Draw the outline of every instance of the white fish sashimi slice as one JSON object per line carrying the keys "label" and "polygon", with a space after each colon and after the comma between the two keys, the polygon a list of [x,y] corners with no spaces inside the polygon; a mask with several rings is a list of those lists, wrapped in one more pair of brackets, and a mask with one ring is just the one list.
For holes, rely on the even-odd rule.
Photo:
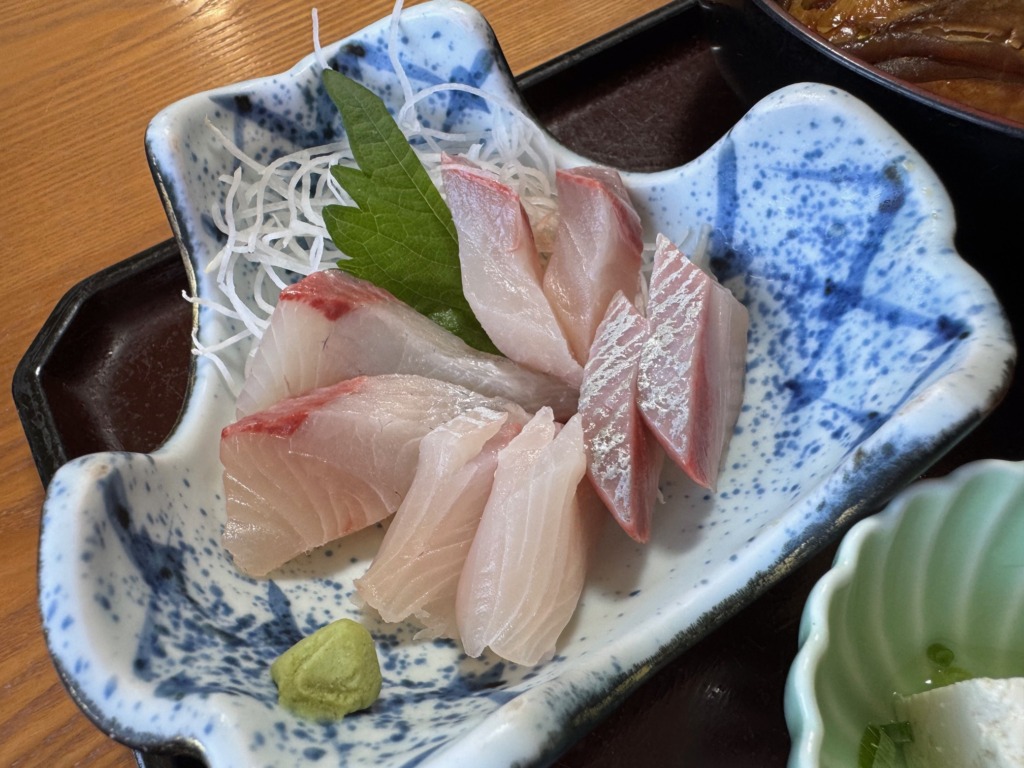
{"label": "white fish sashimi slice", "polygon": [[509,420],[509,413],[477,407],[430,431],[421,441],[416,473],[406,496],[395,515],[377,553],[366,573],[354,583],[361,597],[388,622],[399,622],[414,615],[425,628],[417,636],[458,638],[454,606],[459,578],[491,488],[499,450],[505,446],[523,426],[519,420]]}
{"label": "white fish sashimi slice", "polygon": [[565,559],[562,567],[549,572],[551,577],[544,589],[549,590],[553,603],[543,611],[535,611],[523,617],[516,631],[515,646],[522,649],[519,653],[523,659],[537,658],[536,663],[552,656],[556,650],[556,642],[568,624],[580,601],[592,555],[607,517],[607,511],[589,482],[581,482],[577,487],[565,519],[570,529],[566,548],[557,550],[556,556]]}
{"label": "white fish sashimi slice", "polygon": [[573,356],[566,338],[542,287],[543,270],[528,218],[516,193],[489,173],[463,159],[444,156],[442,174],[446,196],[458,234],[463,287],[466,298],[482,326],[496,346],[508,357],[532,369],[553,375],[578,388],[582,375],[582,364]]}
{"label": "white fish sashimi slice", "polygon": [[582,427],[576,415],[560,431],[549,410],[540,410],[500,454],[492,489],[460,579],[456,607],[459,632],[467,655],[478,656],[488,647],[502,658],[524,665],[534,665],[554,654],[557,639],[575,611],[584,583],[589,552],[604,515],[594,515],[594,504],[581,505],[577,490],[584,486],[585,460]]}
{"label": "white fish sashimi slice", "polygon": [[509,411],[525,422],[527,415],[513,403],[487,397],[450,383],[416,376],[390,375],[353,379],[285,400],[230,425],[222,431],[220,451],[224,479],[227,519],[222,540],[239,568],[250,575],[262,576],[300,554],[382,520],[396,510],[407,492],[415,470],[420,440],[435,427],[472,408],[480,406]]}
{"label": "white fish sashimi slice", "polygon": [[749,312],[725,287],[695,265],[663,235],[658,237],[648,303],[650,331],[641,353],[638,383],[638,396],[641,413],[669,455],[696,483],[711,490],[716,486],[720,464],[739,413],[743,396]]}
{"label": "white fish sashimi slice", "polygon": [[599,167],[585,167],[569,170],[559,170],[556,175],[559,221],[554,247],[544,275],[543,288],[559,320],[577,360],[586,361],[599,324],[613,296],[620,290],[630,301],[636,301],[641,288],[642,232],[640,218],[629,199],[627,191],[617,171]]}
{"label": "white fish sashimi slice", "polygon": [[394,299],[389,293],[366,281],[358,280],[346,281],[345,290],[339,290],[340,281],[327,273],[316,272],[282,290],[271,316],[269,325],[251,356],[243,385],[236,399],[236,417],[241,418],[261,410],[283,399],[308,393],[314,389],[375,372],[359,371],[351,375],[345,375],[340,369],[347,364],[336,352],[332,338],[337,322],[362,308],[375,306]]}
{"label": "white fish sashimi slice", "polygon": [[658,496],[658,483],[665,453],[641,415],[637,400],[637,383],[641,350],[648,335],[648,322],[621,292],[614,296],[600,325],[586,365],[580,395],[580,411],[588,462],[587,473],[598,495],[626,533],[641,544],[649,541],[652,511]]}
{"label": "white fish sashimi slice", "polygon": [[576,409],[576,389],[558,378],[527,369],[504,357],[480,352],[378,286],[334,268],[311,274],[282,291],[268,327],[253,356],[245,382],[235,404],[239,418],[262,409],[278,400],[362,375],[415,374],[459,384],[484,394],[514,400],[531,412],[549,404],[560,418],[568,418]]}

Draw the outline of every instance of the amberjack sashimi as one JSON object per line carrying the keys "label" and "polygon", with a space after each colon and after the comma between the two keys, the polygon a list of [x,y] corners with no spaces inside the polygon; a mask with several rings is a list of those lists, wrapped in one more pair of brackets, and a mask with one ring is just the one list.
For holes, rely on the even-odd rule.
{"label": "amberjack sashimi", "polygon": [[254,353],[235,406],[238,418],[268,407],[276,401],[362,375],[415,374],[458,384],[486,395],[515,400],[531,413],[548,404],[559,418],[566,419],[576,411],[576,389],[560,379],[528,369],[504,357],[475,350],[460,339],[385,290],[336,268],[315,272],[282,291],[267,328]]}
{"label": "amberjack sashimi", "polygon": [[458,234],[464,294],[478,320],[497,348],[510,358],[535,370],[553,375],[578,388],[582,375],[582,364],[573,355],[568,342],[542,287],[543,269],[529,220],[515,191],[489,173],[464,159],[444,156],[442,174],[447,200]]}
{"label": "amberjack sashimi", "polygon": [[636,302],[641,289],[642,230],[640,218],[629,199],[628,193],[617,170],[599,167],[583,167],[556,172],[559,218],[554,246],[543,278],[543,289],[556,313],[576,359],[585,363],[598,327],[613,296],[620,290],[630,301]]}
{"label": "amberjack sashimi", "polygon": [[222,540],[241,570],[259,577],[301,554],[384,519],[396,511],[413,479],[421,439],[437,426],[470,409],[480,407],[509,411],[525,422],[528,417],[516,404],[489,397],[447,382],[411,375],[387,375],[352,379],[283,401],[231,424],[222,431],[220,454],[223,467],[227,520]]}

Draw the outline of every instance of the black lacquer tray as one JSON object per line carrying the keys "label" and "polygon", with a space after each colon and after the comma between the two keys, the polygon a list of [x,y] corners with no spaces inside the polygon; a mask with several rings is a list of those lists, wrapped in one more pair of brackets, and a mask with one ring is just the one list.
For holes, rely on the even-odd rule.
{"label": "black lacquer tray", "polygon": [[[190,335],[193,309],[181,296],[188,284],[178,246],[170,240],[104,270],[74,287],[60,302],[22,360],[13,380],[13,393],[40,476],[45,484],[64,461],[86,453],[101,450],[151,451],[173,429],[191,377]],[[554,762],[558,768],[630,766],[718,766],[767,768],[786,765],[790,744],[783,713],[783,686],[794,654],[801,611],[809,590],[830,564],[836,548],[833,544],[650,678],[594,731]],[[650,171],[677,166],[701,154],[751,106],[735,94],[743,92],[721,74],[702,8],[693,1],[673,4],[518,78],[527,105],[560,143],[595,161],[629,170]],[[998,410],[934,468],[931,474],[944,474],[957,465],[979,458],[1023,459],[1024,392],[1018,376]],[[1021,303],[1012,301],[1002,268],[992,264],[989,278],[1003,302],[1017,338],[1024,336]],[[191,757],[136,753],[142,768],[191,768],[200,764]],[[973,260],[971,237],[957,240],[961,253],[985,274],[985,259]]]}

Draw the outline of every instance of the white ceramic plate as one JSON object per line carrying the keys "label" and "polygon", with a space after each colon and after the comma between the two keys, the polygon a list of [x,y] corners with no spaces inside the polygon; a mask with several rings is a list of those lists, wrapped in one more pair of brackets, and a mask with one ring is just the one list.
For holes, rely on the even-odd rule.
{"label": "white ceramic plate", "polygon": [[[650,546],[638,546],[611,526],[575,617],[561,638],[556,659],[536,668],[521,668],[491,656],[469,660],[453,643],[413,641],[414,627],[378,624],[352,603],[352,584],[369,562],[381,532],[375,529],[332,544],[258,582],[238,574],[219,541],[225,515],[217,456],[219,431],[232,417],[233,399],[213,366],[200,359],[184,417],[167,443],[152,455],[100,454],[73,461],[57,472],[46,495],[40,561],[40,600],[51,655],[77,702],[106,732],[135,747],[190,750],[213,766],[327,764],[506,766],[549,762],[656,669],[919,474],[997,404],[1016,354],[1005,319],[989,287],[953,250],[951,205],[937,179],[914,151],[866,106],[829,87],[799,84],[764,99],[704,156],[683,167],[655,174],[624,174],[651,239],[659,230],[675,238],[706,223],[713,225],[713,267],[752,312],[745,401],[717,494],[708,495],[667,471]],[[216,179],[235,165],[204,123],[207,119],[264,160],[339,131],[335,109],[319,90],[319,70],[311,56],[285,74],[194,96],[168,108],[153,121],[146,138],[154,173],[202,297],[216,294],[204,268],[221,244],[207,212],[224,190]],[[329,726],[305,722],[278,707],[268,665],[284,648],[326,622],[347,615],[368,624],[378,643],[385,685],[374,708]],[[516,90],[486,21],[466,5],[443,0],[413,7],[401,19],[401,59],[419,85],[456,77],[518,102]],[[333,62],[395,104],[398,94],[386,55],[387,19],[324,51]],[[435,96],[427,118],[461,127],[488,126],[492,114],[474,98]],[[207,344],[233,334],[231,323],[205,309],[198,313],[199,335]],[[585,162],[562,148],[555,149],[563,165]],[[239,371],[245,351],[238,349],[227,362]]]}

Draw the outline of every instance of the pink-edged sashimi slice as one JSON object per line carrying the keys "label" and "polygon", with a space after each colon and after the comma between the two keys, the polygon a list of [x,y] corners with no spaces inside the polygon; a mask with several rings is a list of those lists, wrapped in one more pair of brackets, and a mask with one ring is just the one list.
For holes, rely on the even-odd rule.
{"label": "pink-edged sashimi slice", "polygon": [[723,285],[691,262],[667,237],[659,235],[654,259],[648,307],[649,333],[641,352],[638,382],[638,403],[644,418],[672,459],[699,485],[714,490],[722,459],[738,417],[743,395],[749,316],[745,307]]}
{"label": "pink-edged sashimi slice", "polygon": [[456,609],[460,636],[467,654],[476,658],[488,647],[500,657],[524,665],[534,665],[554,654],[557,640],[575,610],[584,584],[589,554],[606,514],[599,506],[587,501],[595,498],[588,483],[582,483],[586,465],[582,428],[578,414],[559,430],[549,409],[542,409],[499,454],[494,483],[458,585]]}
{"label": "pink-edged sashimi slice", "polygon": [[281,292],[268,327],[254,353],[235,407],[239,418],[263,409],[279,400],[362,375],[415,374],[459,384],[484,394],[514,400],[531,412],[549,404],[560,418],[568,418],[576,409],[576,389],[560,379],[525,368],[505,357],[480,352],[376,285],[334,268],[311,274]]}
{"label": "pink-edged sashimi slice", "polygon": [[227,520],[222,540],[239,568],[250,575],[261,576],[299,555],[387,518],[398,508],[413,478],[421,439],[435,427],[472,408],[483,407],[509,411],[525,422],[527,415],[514,403],[490,398],[454,384],[418,376],[388,375],[356,378],[282,401],[223,428],[219,453],[223,467]]}
{"label": "pink-edged sashimi slice", "polygon": [[566,338],[542,287],[543,270],[529,220],[515,191],[484,170],[463,159],[444,156],[442,174],[446,196],[458,234],[464,294],[480,323],[499,350],[510,358],[535,370],[553,375],[578,388],[582,375],[582,364],[573,355]]}
{"label": "pink-edged sashimi slice", "polygon": [[618,172],[599,166],[556,171],[559,220],[554,246],[544,275],[543,288],[560,322],[576,359],[586,362],[598,326],[612,298],[619,290],[630,300],[636,302],[642,281],[640,274],[643,245],[641,222]]}
{"label": "pink-edged sashimi slice", "polygon": [[456,593],[460,575],[491,489],[499,451],[521,430],[522,422],[510,419],[507,412],[477,407],[432,430],[421,440],[415,476],[407,493],[392,520],[379,549],[366,573],[354,583],[361,597],[388,622],[398,622],[414,616],[424,628],[416,637],[459,637],[455,616]]}
{"label": "pink-edged sashimi slice", "polygon": [[614,296],[598,329],[584,373],[580,396],[580,411],[588,462],[588,475],[598,495],[625,532],[638,542],[649,542],[652,511],[658,496],[658,483],[664,459],[664,451],[642,417],[637,400],[637,383],[641,351],[648,335],[648,323],[630,300],[620,292]]}

